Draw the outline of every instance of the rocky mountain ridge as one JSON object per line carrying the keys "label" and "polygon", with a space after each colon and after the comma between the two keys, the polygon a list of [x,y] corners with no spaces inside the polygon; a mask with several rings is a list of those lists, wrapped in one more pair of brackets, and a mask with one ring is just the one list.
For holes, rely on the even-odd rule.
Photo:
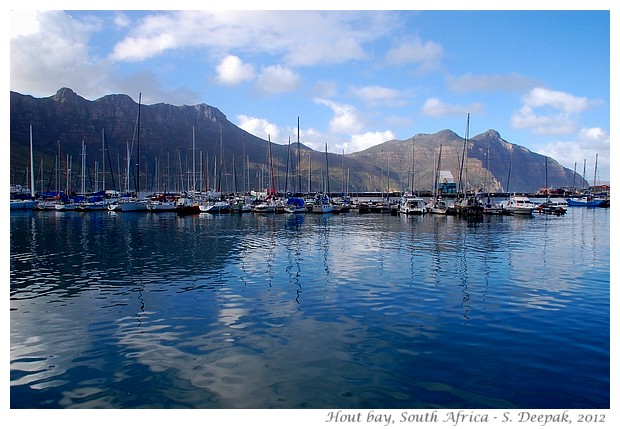
{"label": "rocky mountain ridge", "polygon": [[[494,192],[534,192],[545,186],[545,170],[549,187],[569,187],[582,184],[581,177],[553,160],[537,154],[524,147],[503,140],[497,131],[489,130],[467,140],[448,129],[432,134],[418,134],[409,139],[388,141],[357,153],[342,155],[314,151],[300,143],[285,144],[270,142],[250,134],[230,122],[220,110],[207,104],[175,106],[167,104],[142,105],[123,93],[108,95],[93,101],[86,100],[67,87],[50,97],[39,98],[12,92],[10,98],[10,149],[11,183],[24,183],[29,162],[29,130],[32,125],[37,187],[54,188],[53,177],[71,165],[72,180],[80,174],[82,142],[86,147],[87,171],[91,188],[96,177],[95,162],[99,172],[104,168],[111,177],[105,180],[109,185],[115,177],[116,188],[127,182],[127,151],[131,148],[130,175],[135,186],[136,169],[139,165],[141,190],[154,190],[155,185],[172,190],[184,190],[194,178],[198,189],[219,187],[224,191],[243,191],[270,188],[272,180],[277,191],[316,192],[328,188],[332,192],[429,190],[433,188],[436,169],[449,170],[463,189],[482,189]],[[140,126],[137,131],[138,113]]]}

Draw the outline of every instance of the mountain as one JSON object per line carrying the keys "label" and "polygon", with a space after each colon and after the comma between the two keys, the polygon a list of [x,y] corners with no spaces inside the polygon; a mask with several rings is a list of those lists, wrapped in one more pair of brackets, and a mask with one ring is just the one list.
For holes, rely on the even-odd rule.
{"label": "mountain", "polygon": [[[121,189],[127,184],[127,151],[131,148],[130,188],[135,189],[137,184],[135,173],[139,164],[141,190],[152,190],[156,187],[172,190],[187,189],[189,181],[203,179],[195,186],[200,189],[219,187],[224,191],[264,189],[270,186],[272,175],[278,190],[300,191],[317,191],[329,188],[330,192],[349,191],[397,191],[411,189],[432,190],[440,143],[442,145],[441,170],[450,170],[458,182],[464,139],[448,129],[432,134],[419,134],[409,139],[389,141],[347,156],[314,151],[302,144],[270,142],[250,134],[231,123],[221,111],[207,104],[176,106],[167,104],[141,105],[130,97],[122,94],[107,95],[93,101],[86,100],[68,88],[62,88],[53,96],[41,98],[10,92],[10,152],[11,184],[26,184],[29,161],[29,130],[32,125],[35,166],[35,189],[52,189],[66,182],[67,163],[70,165],[72,189],[77,189],[78,176],[87,175],[89,188],[96,189],[95,180],[106,170],[106,187],[110,188],[113,179],[116,188]],[[497,191],[534,192],[545,185],[545,157],[503,140],[496,131],[490,130],[468,140],[466,167],[463,171],[463,187]],[[548,159],[548,183],[550,187],[569,187],[574,185],[575,173]],[[81,172],[81,153],[82,141],[86,147],[85,155],[87,171]],[[140,126],[137,133],[138,113]]]}
{"label": "mountain", "polygon": [[547,167],[545,167],[546,156],[532,152],[523,146],[510,143],[503,139],[497,131],[489,130],[467,140],[466,162],[461,170],[465,140],[450,130],[443,130],[433,134],[418,134],[408,140],[392,140],[348,156],[354,159],[362,159],[369,162],[373,159],[382,163],[384,171],[390,170],[391,180],[398,180],[392,188],[399,189],[400,183],[404,184],[403,188],[408,189],[412,180],[414,189],[432,189],[434,180],[434,172],[438,164],[439,152],[441,145],[441,160],[440,170],[451,172],[457,183],[462,176],[462,189],[487,190],[491,192],[535,192],[545,187],[545,168],[546,170],[548,188],[575,187],[581,187],[583,179],[551,158],[547,159]]}

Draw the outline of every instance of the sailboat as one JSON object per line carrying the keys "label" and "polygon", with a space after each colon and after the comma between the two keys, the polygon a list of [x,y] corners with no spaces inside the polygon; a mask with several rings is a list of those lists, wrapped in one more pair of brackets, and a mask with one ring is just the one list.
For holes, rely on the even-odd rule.
{"label": "sailboat", "polygon": [[312,208],[312,212],[322,214],[328,213],[332,213],[334,208],[332,203],[329,197],[329,172],[328,163],[327,142],[325,145],[326,167],[327,174],[326,175],[325,188],[323,193],[319,193],[317,194]]}
{"label": "sailboat", "polygon": [[20,198],[10,198],[10,209],[12,210],[16,209],[27,210],[34,209],[37,205],[37,201],[34,199],[35,197],[34,185],[33,154],[32,127],[31,124],[29,129],[30,137],[30,184],[29,188],[30,192],[30,199]]}
{"label": "sailboat", "polygon": [[434,188],[433,193],[433,197],[431,202],[428,206],[428,211],[432,214],[438,214],[443,215],[447,214],[448,208],[446,202],[441,199],[439,192],[439,180],[441,168],[442,146],[440,142],[439,155],[438,154],[437,168],[435,174]]}
{"label": "sailboat", "polygon": [[479,200],[473,195],[467,195],[466,184],[463,183],[463,170],[466,165],[467,152],[467,148],[469,140],[469,123],[470,117],[468,113],[467,118],[467,123],[464,141],[459,178],[459,195],[454,203],[454,208],[457,215],[472,217],[483,216],[483,207]]}
{"label": "sailboat", "polygon": [[[301,161],[300,139],[299,126],[299,116],[298,119],[297,146],[297,171],[298,175],[297,186],[297,192],[295,196],[288,196],[284,210],[287,213],[306,213],[306,206],[304,198],[301,197],[301,173],[300,169]],[[290,150],[290,143],[289,148]]]}
{"label": "sailboat", "polygon": [[545,157],[545,192],[547,196],[545,202],[536,206],[535,211],[539,213],[547,214],[551,214],[559,216],[565,214],[567,210],[561,205],[556,203],[552,202],[549,195],[548,186],[548,172],[547,174],[548,166],[548,157]]}
{"label": "sailboat", "polygon": [[276,196],[275,179],[273,165],[272,148],[271,144],[270,135],[268,135],[268,155],[270,175],[270,186],[267,191],[267,195],[265,200],[259,202],[253,206],[252,211],[259,213],[275,213],[278,205],[276,200]]}
{"label": "sailboat", "polygon": [[130,163],[133,144],[131,148],[128,148],[127,159],[127,179],[126,183],[127,187],[127,191],[125,195],[121,197],[116,201],[109,204],[108,209],[111,211],[130,212],[141,211],[147,211],[147,201],[145,200],[139,199],[140,185],[140,132],[141,110],[141,93],[139,94],[138,113],[136,124],[136,133],[135,133],[137,145],[137,162],[136,185],[136,193],[134,195],[129,192]]}
{"label": "sailboat", "polygon": [[[427,213],[427,209],[426,204],[423,198],[417,196],[415,192],[415,183],[414,178],[415,160],[414,143],[412,138],[412,152],[411,175],[411,195],[402,195],[399,202],[399,210],[401,214],[410,215],[422,215]],[[389,170],[388,172],[388,178],[389,176]]]}

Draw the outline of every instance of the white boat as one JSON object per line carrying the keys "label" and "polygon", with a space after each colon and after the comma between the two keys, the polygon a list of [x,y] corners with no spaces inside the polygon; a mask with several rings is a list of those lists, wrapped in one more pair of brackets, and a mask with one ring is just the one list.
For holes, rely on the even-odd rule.
{"label": "white boat", "polygon": [[253,206],[252,210],[253,212],[262,213],[275,213],[277,205],[276,201],[273,199],[270,199],[263,201]]}
{"label": "white boat", "polygon": [[484,214],[491,215],[507,215],[512,214],[502,205],[488,202],[488,203],[484,205],[483,210]]}
{"label": "white boat", "polygon": [[110,202],[106,200],[101,200],[97,201],[85,201],[81,203],[77,206],[76,210],[81,211],[104,211],[109,209]]}
{"label": "white boat", "polygon": [[252,210],[251,197],[247,196],[238,196],[230,205],[230,211],[236,213],[244,213],[251,212]]}
{"label": "white boat", "polygon": [[116,202],[108,205],[108,210],[112,211],[129,212],[143,211],[147,211],[147,201],[143,200],[136,199],[130,198],[132,199],[120,199]]}
{"label": "white boat", "polygon": [[76,204],[72,202],[67,202],[63,203],[59,203],[55,204],[55,210],[60,211],[75,211],[77,208],[77,204]]}
{"label": "white boat", "polygon": [[201,212],[214,213],[226,213],[230,211],[230,202],[223,200],[216,201],[206,201],[199,205],[199,209]]}
{"label": "white boat", "polygon": [[49,200],[42,200],[37,203],[35,207],[36,210],[43,210],[41,211],[50,210],[56,210],[56,204],[58,203],[58,199],[53,199]]}
{"label": "white boat", "polygon": [[170,200],[150,200],[147,205],[147,209],[151,212],[165,212],[176,211],[177,207],[174,201]]}
{"label": "white boat", "polygon": [[408,215],[421,215],[426,213],[427,209],[425,201],[421,198],[416,196],[402,196],[400,201],[399,208],[400,213]]}
{"label": "white boat", "polygon": [[312,213],[333,213],[333,204],[327,195],[319,195],[315,200],[312,209]]}
{"label": "white boat", "polygon": [[323,214],[328,213],[332,213],[333,211],[333,204],[329,203],[316,203],[313,205],[312,212],[315,213]]}
{"label": "white boat", "polygon": [[518,195],[512,195],[507,201],[503,201],[500,205],[511,214],[516,215],[532,215],[537,206],[526,196]]}
{"label": "white boat", "polygon": [[448,210],[448,206],[445,201],[439,198],[438,198],[431,202],[432,203],[427,204],[427,212],[433,214],[443,214],[443,215],[447,214]]}

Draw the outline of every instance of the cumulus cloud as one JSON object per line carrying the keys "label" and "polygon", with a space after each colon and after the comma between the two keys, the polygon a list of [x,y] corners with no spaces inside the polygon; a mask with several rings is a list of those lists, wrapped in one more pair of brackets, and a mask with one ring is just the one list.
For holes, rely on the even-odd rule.
{"label": "cumulus cloud", "polygon": [[216,80],[225,85],[237,85],[245,81],[248,81],[253,79],[255,75],[253,65],[243,63],[239,57],[232,55],[228,55],[217,65],[216,69],[217,75]]}
{"label": "cumulus cloud", "polygon": [[280,139],[280,130],[278,126],[264,119],[243,115],[238,115],[237,118],[239,127],[251,134],[262,138],[266,140],[270,139],[275,142]]}
{"label": "cumulus cloud", "polygon": [[471,73],[467,73],[456,78],[451,76],[447,78],[448,87],[452,90],[457,92],[480,91],[521,91],[530,88],[536,84],[534,80],[522,75],[518,73],[502,74],[480,74],[476,75]]}
{"label": "cumulus cloud", "polygon": [[120,12],[116,12],[114,16],[114,23],[117,27],[122,28],[129,28],[132,22],[130,18],[124,13]]}
{"label": "cumulus cloud", "polygon": [[392,132],[388,130],[389,131],[383,131],[367,132],[362,134],[358,134],[352,135],[350,143],[345,144],[345,152],[350,153],[361,151],[369,148],[376,145],[392,140],[396,138]]}
{"label": "cumulus cloud", "polygon": [[480,113],[482,110],[482,105],[479,103],[473,103],[466,105],[458,105],[444,102],[437,98],[433,97],[426,100],[422,109],[423,114],[433,117],[458,116],[467,114],[468,113]]}
{"label": "cumulus cloud", "polygon": [[99,28],[95,20],[78,21],[61,11],[42,11],[25,14],[15,12],[15,22],[12,22],[12,33],[10,54],[11,88],[19,89],[27,88],[31,95],[47,96],[56,92],[66,82],[77,82],[73,89],[79,92],[86,92],[101,85],[101,80],[109,74],[110,66],[104,61],[89,57],[88,42],[93,32]]}
{"label": "cumulus cloud", "polygon": [[357,110],[354,106],[335,102],[326,99],[314,98],[315,103],[324,105],[328,107],[333,111],[334,115],[330,122],[330,131],[337,133],[353,134],[359,131],[363,128],[363,124],[359,117],[359,114]]}
{"label": "cumulus cloud", "polygon": [[113,58],[120,61],[134,61],[152,57],[174,47],[179,48],[190,46],[204,47],[214,52],[237,50],[281,55],[290,66],[306,66],[324,63],[338,63],[365,58],[364,44],[383,36],[396,24],[390,13],[379,11],[373,14],[343,11],[212,11],[186,11],[156,12],[139,22],[131,36],[118,43],[114,51]]}
{"label": "cumulus cloud", "polygon": [[610,134],[600,127],[580,128],[574,139],[568,140],[555,141],[541,146],[537,151],[556,160],[561,164],[568,168],[573,169],[577,164],[577,172],[583,175],[583,168],[584,160],[586,160],[586,178],[590,184],[594,184],[594,175],[595,163],[597,168],[597,182],[604,181],[608,181],[610,177]]}
{"label": "cumulus cloud", "polygon": [[389,50],[386,55],[386,61],[388,65],[393,65],[416,64],[419,72],[425,73],[438,69],[444,54],[443,47],[438,43],[431,41],[424,41],[418,37],[403,43]]}
{"label": "cumulus cloud", "polygon": [[515,128],[530,128],[534,134],[545,135],[557,135],[568,134],[578,129],[576,118],[580,113],[592,107],[596,102],[584,97],[578,97],[564,92],[538,87],[532,89],[522,97],[523,106],[511,115],[511,125]]}
{"label": "cumulus cloud", "polygon": [[394,89],[375,85],[373,86],[355,87],[351,89],[354,95],[361,99],[369,105],[374,106],[378,105],[395,106],[401,106],[406,103],[401,92]]}
{"label": "cumulus cloud", "polygon": [[275,94],[288,92],[292,91],[298,87],[301,81],[301,79],[299,75],[293,71],[280,65],[276,65],[263,68],[256,81],[256,86],[259,92],[266,94]]}

